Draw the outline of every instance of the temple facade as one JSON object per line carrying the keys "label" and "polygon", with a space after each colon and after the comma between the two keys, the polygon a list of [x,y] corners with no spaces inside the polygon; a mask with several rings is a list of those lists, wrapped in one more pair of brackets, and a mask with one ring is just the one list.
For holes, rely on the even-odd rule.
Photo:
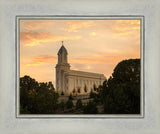
{"label": "temple facade", "polygon": [[91,89],[94,93],[98,87],[98,86],[103,84],[104,80],[106,80],[106,77],[102,74],[87,72],[82,71],[70,70],[70,65],[68,62],[68,53],[62,42],[62,45],[58,52],[58,62],[55,68],[56,68],[56,90],[57,90],[59,94],[70,95],[68,94],[77,95],[82,95],[89,94],[91,91]]}

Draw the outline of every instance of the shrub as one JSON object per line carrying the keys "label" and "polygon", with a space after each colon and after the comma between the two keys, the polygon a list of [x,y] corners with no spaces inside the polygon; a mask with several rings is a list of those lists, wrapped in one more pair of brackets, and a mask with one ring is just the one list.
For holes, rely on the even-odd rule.
{"label": "shrub", "polygon": [[70,94],[69,99],[69,100],[73,100],[73,98],[72,94]]}
{"label": "shrub", "polygon": [[95,94],[91,89],[90,96],[90,98],[94,98],[96,96],[96,92]]}
{"label": "shrub", "polygon": [[59,106],[64,112],[65,106],[65,104],[63,100],[59,105]]}
{"label": "shrub", "polygon": [[61,93],[62,97],[64,94],[63,90]]}
{"label": "shrub", "polygon": [[67,109],[68,108],[72,108],[73,106],[73,104],[72,100],[68,100],[66,104]]}
{"label": "shrub", "polygon": [[95,102],[91,101],[89,101],[89,103],[84,107],[83,112],[85,114],[97,114],[98,112],[97,107],[95,106],[97,106]]}
{"label": "shrub", "polygon": [[82,107],[82,102],[79,98],[76,103],[76,109],[81,109]]}

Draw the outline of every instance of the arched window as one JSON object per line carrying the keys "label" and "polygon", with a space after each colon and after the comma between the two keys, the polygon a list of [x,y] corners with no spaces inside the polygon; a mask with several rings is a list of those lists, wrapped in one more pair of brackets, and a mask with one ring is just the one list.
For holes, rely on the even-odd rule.
{"label": "arched window", "polygon": [[87,92],[87,86],[85,84],[84,91],[85,92]]}

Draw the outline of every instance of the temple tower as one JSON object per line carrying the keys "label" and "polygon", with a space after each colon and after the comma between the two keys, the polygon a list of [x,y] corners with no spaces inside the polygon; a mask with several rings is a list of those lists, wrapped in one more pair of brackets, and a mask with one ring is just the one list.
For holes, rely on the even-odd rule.
{"label": "temple tower", "polygon": [[58,62],[56,66],[56,89],[59,93],[63,93],[61,92],[65,93],[65,81],[66,83],[65,79],[66,80],[65,76],[65,72],[70,70],[70,66],[68,62],[68,53],[66,49],[63,44],[63,42],[62,40],[62,45],[57,54],[58,56]]}

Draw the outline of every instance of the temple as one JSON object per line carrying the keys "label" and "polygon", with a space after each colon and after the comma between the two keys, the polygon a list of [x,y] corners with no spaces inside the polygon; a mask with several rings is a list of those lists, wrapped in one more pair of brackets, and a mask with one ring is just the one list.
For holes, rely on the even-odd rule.
{"label": "temple", "polygon": [[66,48],[64,46],[62,41],[62,45],[58,52],[58,62],[56,66],[56,89],[59,94],[70,95],[68,94],[78,95],[82,95],[89,94],[91,90],[95,91],[98,87],[98,86],[103,84],[104,80],[106,80],[106,77],[102,74],[87,72],[82,71],[70,70],[70,65],[68,62],[68,53]]}

